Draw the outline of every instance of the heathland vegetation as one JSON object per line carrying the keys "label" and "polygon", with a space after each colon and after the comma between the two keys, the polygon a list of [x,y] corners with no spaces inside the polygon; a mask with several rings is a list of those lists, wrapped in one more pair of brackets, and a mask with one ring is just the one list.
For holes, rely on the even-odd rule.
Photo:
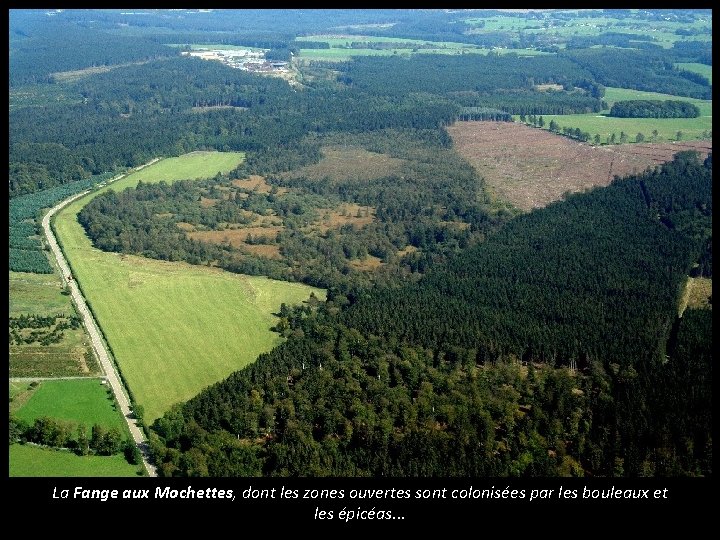
{"label": "heathland vegetation", "polygon": [[[711,476],[712,43],[711,10],[617,10],[534,11],[350,10],[10,11],[9,195],[11,202],[11,270],[11,311],[11,371],[34,374],[98,370],[89,357],[73,367],[45,364],[42,355],[83,336],[42,243],[37,224],[44,209],[74,192],[95,190],[57,215],[54,226],[75,276],[105,336],[148,433],[161,475],[674,476]],[[45,473],[124,474],[110,463],[121,455],[81,457],[32,445],[65,446],[94,455],[124,448],[110,425],[83,439],[66,424],[92,420],[35,416],[11,421],[11,468],[20,475],[35,458]],[[253,48],[272,60],[254,72],[181,54],[200,46]],[[32,391],[13,386],[13,413],[32,405]],[[157,158],[161,161],[98,190],[97,183]],[[688,118],[612,117],[612,109],[648,116],[682,109]],[[60,411],[73,388],[58,384]]]}
{"label": "heathland vegetation", "polygon": [[[208,177],[226,172],[242,161],[242,154],[225,155],[214,152],[192,154],[158,162],[72,203],[57,215],[54,226],[63,250],[112,351],[136,403],[143,407],[146,419],[151,421],[176,402],[190,397],[203,388],[245,365],[278,342],[278,336],[270,331],[275,320],[272,314],[278,311],[282,303],[293,304],[307,299],[313,289],[297,284],[272,282],[262,277],[251,278],[223,273],[216,269],[103,252],[93,247],[75,217],[84,205],[104,191],[127,188],[140,182],[171,182],[186,178]],[[321,291],[313,290],[319,298]]]}

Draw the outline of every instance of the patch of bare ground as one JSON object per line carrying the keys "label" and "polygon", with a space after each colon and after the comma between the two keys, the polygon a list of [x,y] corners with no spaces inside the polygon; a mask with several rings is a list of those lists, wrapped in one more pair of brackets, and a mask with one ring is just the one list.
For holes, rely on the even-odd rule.
{"label": "patch of bare ground", "polygon": [[414,253],[419,251],[419,248],[416,247],[412,245],[409,245],[404,248],[403,249],[396,252],[399,257],[402,257],[409,254]]}
{"label": "patch of bare ground", "polygon": [[698,141],[632,144],[607,146],[593,146],[519,123],[471,121],[456,123],[447,129],[458,152],[467,159],[495,194],[525,211],[545,206],[562,198],[564,193],[584,191],[593,187],[608,185],[614,177],[638,173],[672,159],[675,153],[685,150],[695,150],[706,156],[712,149],[712,141]]}
{"label": "patch of bare ground", "polygon": [[334,209],[318,209],[319,219],[308,226],[306,230],[316,231],[323,234],[332,229],[337,229],[345,225],[351,225],[356,229],[360,229],[366,225],[372,223],[375,217],[375,208],[368,206],[361,206],[354,203],[345,203]]}
{"label": "patch of bare ground", "polygon": [[177,222],[176,225],[178,228],[186,232],[191,232],[196,230],[196,229],[195,225],[185,222]]}
{"label": "patch of bare ground", "polygon": [[461,230],[465,230],[469,229],[470,225],[469,223],[458,221],[441,221],[440,224],[445,227],[451,229]]}
{"label": "patch of bare ground", "polygon": [[348,263],[352,268],[363,271],[373,271],[385,264],[380,258],[370,255],[361,260],[359,259],[352,260]]}
{"label": "patch of bare ground", "polygon": [[306,177],[312,179],[321,179],[327,177],[337,181],[350,180],[370,180],[399,173],[405,160],[392,157],[386,154],[371,152],[359,147],[353,146],[333,147],[325,146],[321,150],[323,156],[318,163],[306,166],[283,174],[284,177]]}
{"label": "patch of bare ground", "polygon": [[191,112],[198,113],[202,113],[211,111],[216,110],[231,109],[239,111],[247,110],[247,107],[241,107],[229,105],[216,105],[212,106],[195,106],[190,108]]}
{"label": "patch of bare ground", "polygon": [[201,196],[200,202],[200,206],[204,208],[210,207],[215,205],[216,204],[218,200],[217,199],[213,199],[202,197]]}
{"label": "patch of bare ground", "polygon": [[539,91],[547,91],[552,90],[559,91],[563,90],[564,86],[557,84],[537,84],[539,85],[535,85],[535,89]]}
{"label": "patch of bare ground", "polygon": [[686,308],[701,309],[712,309],[711,299],[712,293],[712,278],[696,278],[688,277],[678,308],[678,313],[681,318]]}
{"label": "patch of bare ground", "polygon": [[[235,180],[231,183],[235,186],[248,191],[255,191],[259,193],[270,193],[273,186],[267,183],[264,177],[259,175],[250,175],[248,178]],[[278,187],[277,192],[278,195],[282,195],[288,191],[286,188]]]}
{"label": "patch of bare ground", "polygon": [[65,83],[74,82],[85,77],[110,71],[114,69],[136,65],[142,65],[151,61],[149,60],[142,60],[142,61],[122,63],[118,64],[98,66],[94,66],[77,70],[50,73],[50,76],[54,82],[58,82]]}

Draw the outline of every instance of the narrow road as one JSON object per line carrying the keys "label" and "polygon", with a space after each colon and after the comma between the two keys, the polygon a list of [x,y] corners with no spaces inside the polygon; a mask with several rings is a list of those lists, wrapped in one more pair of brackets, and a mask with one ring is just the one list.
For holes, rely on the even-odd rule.
{"label": "narrow road", "polygon": [[[150,477],[157,476],[156,468],[150,461],[149,447],[144,435],[131,411],[130,403],[121,380],[106,348],[97,325],[79,288],[75,279],[68,279],[72,274],[69,266],[59,246],[50,226],[51,217],[61,209],[73,201],[87,194],[89,190],[72,196],[53,207],[42,219],[42,226],[50,247],[59,265],[63,281],[70,289],[72,297],[90,337],[93,348],[99,360],[107,381],[118,403],[123,416],[127,423],[131,434],[141,453],[144,465]],[[156,159],[134,170],[143,168],[157,161]],[[110,181],[118,180],[126,175],[121,175]]]}

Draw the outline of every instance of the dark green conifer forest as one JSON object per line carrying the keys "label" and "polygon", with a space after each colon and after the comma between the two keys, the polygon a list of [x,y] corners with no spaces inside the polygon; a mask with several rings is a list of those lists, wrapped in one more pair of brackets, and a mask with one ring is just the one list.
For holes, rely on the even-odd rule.
{"label": "dark green conifer forest", "polygon": [[[559,10],[516,13],[494,10],[146,10],[11,10],[9,30],[9,129],[10,271],[53,274],[39,225],[44,209],[152,159],[206,150],[245,152],[245,161],[234,170],[208,179],[149,184],[97,196],[77,217],[96,249],[310,284],[327,290],[327,300],[280,307],[275,328],[282,342],[250,365],[174,407],[145,428],[161,476],[384,476],[397,477],[712,476],[712,309],[684,304],[688,277],[712,278],[712,159],[679,144],[673,160],[620,178],[525,213],[511,204],[461,155],[446,128],[460,121],[525,122],[559,133],[559,119],[541,115],[595,115],[609,108],[608,123],[640,118],[701,120],[700,109],[686,99],[712,100],[711,10]],[[266,60],[287,62],[288,71],[274,77],[182,54],[201,47],[263,48]],[[606,88],[665,93],[674,99],[619,99],[608,107]],[[594,135],[563,124],[563,132],[583,144]],[[663,33],[648,33],[647,25],[665,25]],[[10,319],[11,329],[33,319]],[[584,25],[600,17],[603,27]]]}

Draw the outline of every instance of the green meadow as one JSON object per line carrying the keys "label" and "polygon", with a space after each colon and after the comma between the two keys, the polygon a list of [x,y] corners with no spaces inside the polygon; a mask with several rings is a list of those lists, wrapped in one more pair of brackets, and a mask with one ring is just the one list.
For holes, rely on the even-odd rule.
{"label": "green meadow", "polygon": [[[130,438],[126,423],[115,406],[114,399],[100,379],[89,379],[45,380],[32,383],[25,381],[10,381],[10,410],[13,415],[31,425],[39,418],[48,417],[77,425],[84,424],[89,436],[93,425],[98,424],[106,430],[117,428],[126,440]],[[111,456],[78,456],[70,451],[40,447],[30,444],[11,444],[10,449],[10,476],[135,476],[141,467],[129,464],[122,453]]]}
{"label": "green meadow", "polygon": [[40,381],[34,389],[25,383],[26,390],[31,394],[15,412],[15,416],[31,424],[38,418],[46,416],[56,419],[85,425],[89,431],[95,423],[107,429],[116,428],[129,437],[127,425],[119,412],[115,407],[114,400],[107,386],[102,383],[100,379],[60,379]]}
{"label": "green meadow", "polygon": [[122,477],[137,476],[141,467],[129,464],[122,453],[109,456],[79,456],[67,450],[58,450],[40,447],[28,444],[11,444],[9,448],[9,476],[14,477]]}
{"label": "green meadow", "polygon": [[[677,29],[699,31],[689,39],[707,41],[712,40],[711,31],[712,20],[708,18],[701,17],[691,23],[666,20],[650,20],[643,18],[628,18],[621,20],[604,15],[569,19],[550,16],[547,20],[530,19],[511,15],[495,15],[481,18],[471,17],[464,20],[467,24],[475,26],[469,33],[504,32],[515,33],[519,32],[547,34],[554,37],[567,39],[572,37],[593,36],[609,32],[646,35],[647,40],[664,48],[671,48],[675,42],[689,38],[676,34]],[[562,11],[578,13],[577,9],[568,9]]]}
{"label": "green meadow", "polygon": [[[416,54],[488,54],[492,49],[483,48],[472,44],[455,42],[440,42],[412,39],[357,35],[338,36],[322,35],[313,35],[295,39],[300,45],[304,41],[314,41],[329,43],[330,49],[310,49],[300,48],[300,58],[307,60],[321,60],[346,61],[358,56],[408,56]],[[359,48],[349,48],[352,42],[382,43],[398,46],[393,48],[383,49]],[[529,56],[549,53],[526,49],[498,49],[492,51],[501,54],[515,53],[522,56]]]}
{"label": "green meadow", "polygon": [[[603,100],[607,102],[610,108],[616,101],[645,99],[646,100],[679,100],[688,102],[697,105],[700,110],[700,116],[712,116],[712,100],[705,100],[655,92],[651,92],[612,87],[607,87]],[[608,110],[602,112],[609,112]]]}
{"label": "green meadow", "polygon": [[[696,104],[700,110],[701,117],[695,118],[618,118],[606,116],[610,109],[598,113],[559,115],[543,115],[546,130],[553,119],[560,127],[579,128],[582,132],[587,132],[593,137],[598,133],[603,143],[614,133],[618,143],[622,131],[628,136],[628,142],[634,142],[638,133],[642,133],[646,142],[653,141],[653,131],[657,131],[656,142],[677,140],[677,133],[681,131],[681,140],[694,140],[705,139],[712,130],[712,101],[688,98],[659,93],[608,87],[604,99],[610,108],[615,101],[640,99],[661,100],[681,100]],[[520,116],[513,116],[517,121]]]}
{"label": "green meadow", "polygon": [[234,274],[213,268],[99,251],[92,246],[76,217],[81,208],[99,193],[108,189],[120,190],[144,182],[174,181],[181,179],[211,177],[220,172],[229,172],[242,161],[243,153],[198,152],[161,161],[74,202],[58,214],[55,221],[56,232],[79,283],[110,346],[136,402],[144,407],[146,421],[151,422],[169,409],[172,404],[189,399],[205,387],[221,380],[234,371],[255,360],[260,353],[268,351],[280,341],[279,335],[269,330],[276,322],[274,315],[282,303],[295,304],[307,299],[312,291],[322,299],[324,292],[299,284]]}
{"label": "green meadow", "polygon": [[14,316],[35,314],[43,316],[56,315],[61,313],[68,314],[74,312],[69,296],[62,294],[62,284],[58,274],[38,274],[9,271],[9,285],[12,293],[9,297],[9,306],[10,316]]}

